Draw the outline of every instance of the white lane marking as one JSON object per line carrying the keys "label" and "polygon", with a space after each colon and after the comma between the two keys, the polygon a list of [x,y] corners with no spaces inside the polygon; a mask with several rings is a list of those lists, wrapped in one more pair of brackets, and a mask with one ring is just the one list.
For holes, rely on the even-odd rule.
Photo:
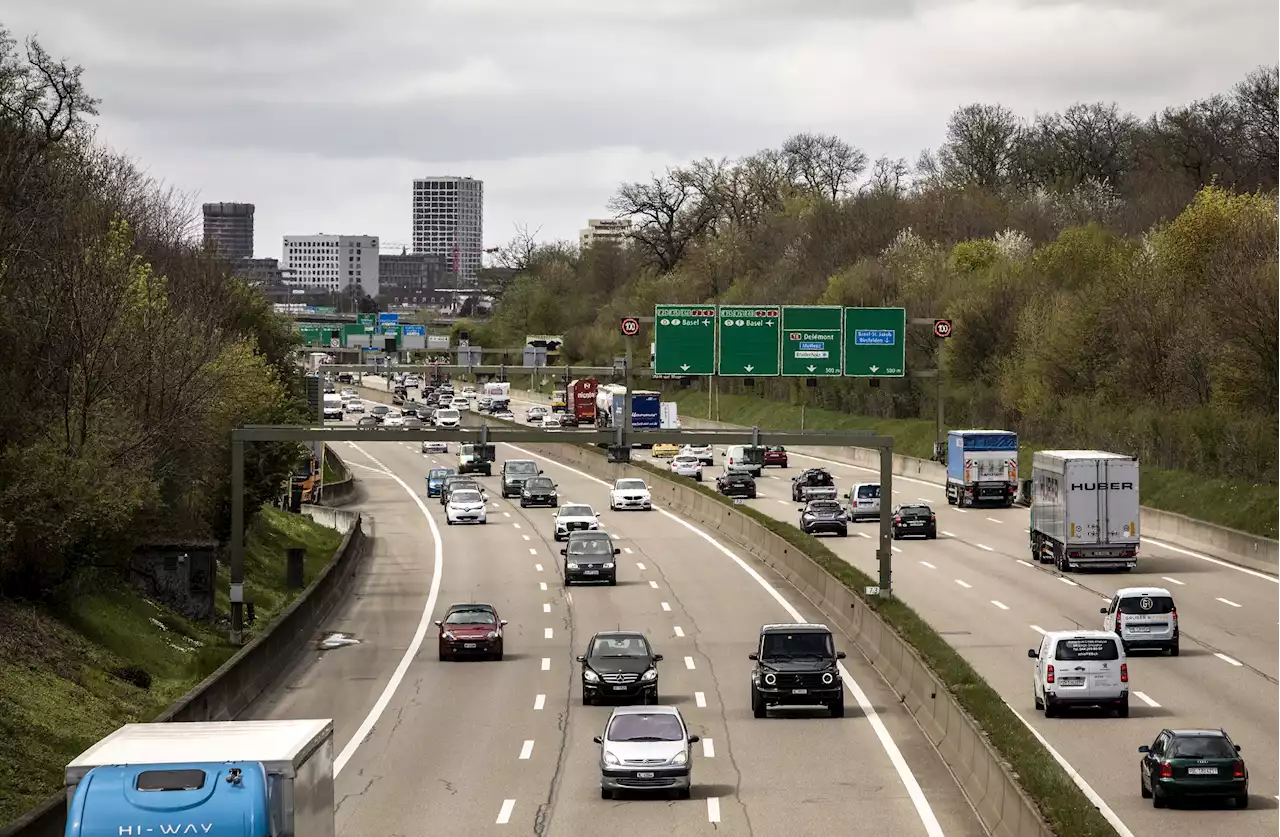
{"label": "white lane marking", "polygon": [[540,590],[545,591],[548,589],[547,584],[546,582],[540,582]]}
{"label": "white lane marking", "polygon": [[529,551],[531,555],[536,555],[538,551],[534,548],[529,548]]}
{"label": "white lane marking", "polygon": [[925,503],[929,503],[933,501],[932,500],[931,498],[917,497],[916,499],[921,502]]}
{"label": "white lane marking", "polygon": [[505,799],[502,804],[496,820],[496,824],[504,825],[509,823],[512,815],[515,804],[515,799]]}
{"label": "white lane marking", "polygon": [[1141,541],[1163,548],[1246,574],[1275,583],[1280,584],[1280,577],[1265,574],[1196,552],[1171,545],[1165,542],[1142,537]]}
{"label": "white lane marking", "polygon": [[543,603],[543,613],[551,613],[551,603]]}
{"label": "white lane marking", "polygon": [[[518,523],[513,523],[513,527],[517,529],[521,529],[521,525]],[[505,513],[508,514],[509,517],[509,513]]]}
{"label": "white lane marking", "polygon": [[990,600],[991,604],[1002,610],[1009,610],[1008,606],[997,600]]}
{"label": "white lane marking", "polygon": [[1026,561],[1022,559],[1017,559],[1017,563],[1027,567],[1034,567],[1031,563]]}
{"label": "white lane marking", "polygon": [[651,580],[649,583],[651,587],[651,588],[656,589],[660,588],[659,587],[658,583],[655,581]]}
{"label": "white lane marking", "polygon": [[667,612],[671,612],[671,607],[669,603],[664,601],[660,603],[663,611]]}
{"label": "white lane marking", "polygon": [[718,797],[708,797],[707,802],[708,821],[711,823],[720,823],[720,806]]}
{"label": "white lane marking", "polygon": [[775,500],[780,504],[791,506],[790,505],[797,501],[792,501],[780,499]]}
{"label": "white lane marking", "polygon": [[1185,582],[1179,580],[1175,578],[1169,577],[1162,577],[1162,580],[1181,586],[1185,586]]}
{"label": "white lane marking", "polygon": [[646,570],[645,564],[641,562],[637,562],[636,565],[639,570],[644,571]]}
{"label": "white lane marking", "polygon": [[545,694],[539,694],[535,696],[534,709],[540,711],[544,709],[546,697]]}
{"label": "white lane marking", "polygon": [[895,553],[901,553],[902,551],[899,547],[891,545],[891,551]]}
{"label": "white lane marking", "polygon": [[535,567],[536,571],[541,572],[543,571],[543,567],[544,566],[539,563],[534,565],[536,566]]}
{"label": "white lane marking", "polygon": [[1134,691],[1133,694],[1140,700],[1150,707],[1156,708],[1160,708],[1160,704],[1153,700],[1143,692],[1139,691]]}
{"label": "white lane marking", "polygon": [[997,524],[1001,524],[1003,522],[998,519],[987,516],[986,520]]}
{"label": "white lane marking", "polygon": [[945,537],[954,538],[955,536],[954,534],[943,529],[940,533]]}
{"label": "white lane marking", "polygon": [[628,547],[624,547],[624,553],[627,554],[633,554],[633,550],[632,549]]}
{"label": "white lane marking", "polygon": [[955,579],[955,583],[960,586],[966,589],[971,589],[972,585],[971,585],[964,581],[959,579]]}
{"label": "white lane marking", "polygon": [[1222,653],[1215,652],[1214,656],[1235,667],[1242,667],[1243,665],[1241,662],[1229,656]]}
{"label": "white lane marking", "polygon": [[1033,624],[1029,626],[1038,633],[1042,635],[1046,634],[1048,632],[1041,627]]}
{"label": "white lane marking", "polygon": [[[842,663],[837,663],[842,680],[859,705],[864,717],[871,726],[899,776],[924,827],[927,837],[945,837],[941,826],[911,769],[868,696]],[[807,622],[800,612],[757,571],[739,556],[706,532],[675,514],[655,504],[654,510],[701,538],[732,561],[755,582],[797,622]],[[577,469],[511,444],[511,448],[533,458],[548,462],[602,486],[609,487],[608,483]],[[713,801],[718,822],[719,806],[718,798],[708,797],[709,811]],[[1125,837],[1133,837],[1127,831]]]}
{"label": "white lane marking", "polygon": [[1070,586],[1077,586],[1079,585],[1075,582],[1060,575],[1057,579],[1061,582],[1066,584]]}
{"label": "white lane marking", "polygon": [[678,637],[684,637],[685,635],[684,631],[681,626],[674,626],[673,629],[674,634]]}
{"label": "white lane marking", "polygon": [[526,541],[530,541],[531,539],[532,538],[528,535],[522,535],[522,538]]}
{"label": "white lane marking", "polygon": [[1220,597],[1216,597],[1216,600],[1223,603],[1233,607],[1238,608],[1243,606],[1230,600]]}
{"label": "white lane marking", "polygon": [[920,561],[919,563],[924,566],[931,569],[936,569],[936,566],[926,561]]}
{"label": "white lane marking", "polygon": [[530,760],[534,745],[534,740],[525,740],[522,745],[519,756],[519,760]]}
{"label": "white lane marking", "polygon": [[[511,518],[511,513],[505,511],[501,514],[505,517]],[[519,524],[513,524],[518,528],[519,528]]]}
{"label": "white lane marking", "polygon": [[701,740],[703,752],[703,756],[706,758],[715,758],[715,751],[713,741],[711,738],[704,738]]}
{"label": "white lane marking", "polygon": [[376,465],[383,469],[384,473],[400,485],[413,500],[427,521],[434,544],[432,579],[417,629],[397,666],[379,697],[354,734],[334,761],[334,775],[339,775],[360,746],[370,735],[374,727],[389,704],[417,654],[432,624],[432,617],[439,595],[443,566],[443,546],[438,527],[421,498],[411,487],[380,462],[354,443],[348,444]]}
{"label": "white lane marking", "polygon": [[869,539],[871,536],[865,532],[860,531],[856,534],[860,537]]}
{"label": "white lane marking", "polygon": [[965,514],[969,513],[967,511],[962,509],[957,508],[953,510],[956,511],[954,512],[961,514]]}
{"label": "white lane marking", "polygon": [[705,694],[706,693],[699,691],[694,692],[696,706],[700,708],[705,708],[707,705]]}
{"label": "white lane marking", "polygon": [[685,656],[684,660],[687,670],[693,670],[696,668],[694,659],[690,656]]}
{"label": "white lane marking", "polygon": [[984,544],[978,543],[976,546],[983,550],[988,551],[994,551],[993,548]]}
{"label": "white lane marking", "polygon": [[551,658],[541,658],[541,671],[549,671],[551,667]]}
{"label": "white lane marking", "polygon": [[544,639],[553,639],[553,628],[548,627],[544,629]]}

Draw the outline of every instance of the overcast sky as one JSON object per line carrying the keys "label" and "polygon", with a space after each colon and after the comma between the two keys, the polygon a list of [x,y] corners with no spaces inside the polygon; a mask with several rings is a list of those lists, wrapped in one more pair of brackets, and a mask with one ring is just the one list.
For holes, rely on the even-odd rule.
{"label": "overcast sky", "polygon": [[743,156],[801,131],[835,133],[877,156],[914,157],[941,141],[947,116],[963,103],[999,101],[1027,117],[1079,101],[1112,100],[1139,114],[1225,90],[1257,65],[1277,62],[1277,2],[1270,0],[1019,0],[976,2],[947,0],[223,0],[13,0],[0,13],[0,22],[20,38],[36,34],[48,50],[84,65],[88,91],[101,99],[101,139],[138,159],[153,174],[205,200],[256,203],[256,255],[279,257],[283,234],[340,233],[380,235],[385,242],[409,242],[411,179],[453,173],[485,180],[485,245],[501,245],[520,223],[548,238],[575,238],[587,218],[605,216],[605,203],[619,183],[700,156]]}

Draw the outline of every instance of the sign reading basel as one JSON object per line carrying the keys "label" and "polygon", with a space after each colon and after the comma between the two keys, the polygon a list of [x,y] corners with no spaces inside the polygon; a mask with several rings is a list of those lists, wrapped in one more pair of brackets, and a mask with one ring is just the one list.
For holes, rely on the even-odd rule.
{"label": "sign reading basel", "polygon": [[722,376],[753,377],[780,375],[780,307],[771,305],[719,306],[719,354],[718,373]]}
{"label": "sign reading basel", "polygon": [[716,308],[709,305],[657,305],[655,309],[653,333],[654,351],[653,374],[668,376],[693,375],[713,375],[716,371]]}

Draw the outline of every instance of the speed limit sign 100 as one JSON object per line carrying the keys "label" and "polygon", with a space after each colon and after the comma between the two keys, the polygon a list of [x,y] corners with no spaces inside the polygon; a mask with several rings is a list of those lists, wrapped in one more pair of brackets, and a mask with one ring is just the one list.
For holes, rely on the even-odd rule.
{"label": "speed limit sign 100", "polygon": [[952,333],[952,324],[950,320],[942,319],[934,320],[933,332],[936,337],[944,339],[950,337]]}
{"label": "speed limit sign 100", "polygon": [[633,336],[638,334],[640,325],[638,320],[632,317],[628,317],[621,320],[621,331],[624,336]]}

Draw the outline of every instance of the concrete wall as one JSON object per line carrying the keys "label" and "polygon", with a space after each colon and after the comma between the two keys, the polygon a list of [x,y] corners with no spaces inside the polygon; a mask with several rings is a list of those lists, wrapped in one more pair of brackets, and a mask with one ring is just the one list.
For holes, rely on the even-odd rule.
{"label": "concrete wall", "polygon": [[340,475],[340,479],[334,482],[323,484],[321,492],[320,505],[332,507],[344,505],[355,499],[356,493],[355,481],[348,467],[333,449],[326,444],[325,449],[326,461],[330,463],[330,467],[336,474]]}
{"label": "concrete wall", "polygon": [[[320,574],[276,620],[216,671],[156,718],[155,722],[190,722],[232,720],[258,699],[314,637],[331,608],[346,594],[365,553],[366,540],[358,514],[352,522],[333,559]],[[64,837],[68,795],[61,791],[0,831],[0,837]]]}
{"label": "concrete wall", "polygon": [[720,534],[768,564],[822,611],[824,619],[844,632],[898,695],[955,776],[986,828],[995,837],[1049,837],[1054,834],[977,725],[911,648],[856,595],[790,543],[742,513],[697,491],[631,466],[608,463],[603,455],[569,445],[525,445],[529,449],[608,481],[625,476],[641,477],[649,483],[655,501]]}

